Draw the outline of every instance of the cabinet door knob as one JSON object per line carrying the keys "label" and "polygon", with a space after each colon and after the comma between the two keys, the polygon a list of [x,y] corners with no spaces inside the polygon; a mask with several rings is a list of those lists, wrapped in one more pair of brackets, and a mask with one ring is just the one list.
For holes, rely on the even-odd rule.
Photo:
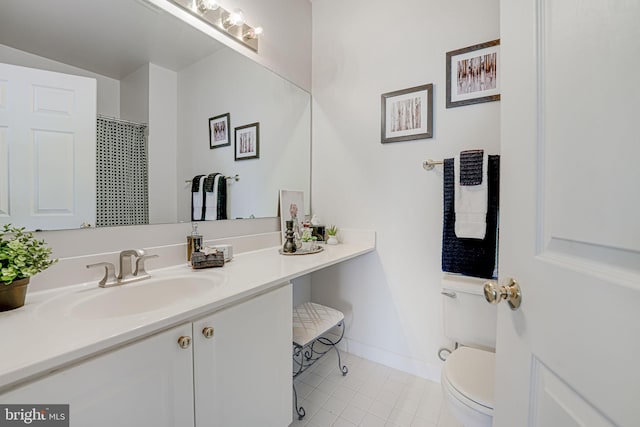
{"label": "cabinet door knob", "polygon": [[213,337],[214,335],[214,328],[212,327],[206,327],[202,330],[202,334],[203,334],[205,338],[209,339]]}
{"label": "cabinet door knob", "polygon": [[180,348],[185,349],[189,348],[189,347],[191,343],[191,338],[188,336],[182,336],[178,339],[178,343],[180,347]]}

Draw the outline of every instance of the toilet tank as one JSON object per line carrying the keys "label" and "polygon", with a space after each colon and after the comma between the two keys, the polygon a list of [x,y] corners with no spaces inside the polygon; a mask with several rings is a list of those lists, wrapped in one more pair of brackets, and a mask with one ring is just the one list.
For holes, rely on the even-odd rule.
{"label": "toilet tank", "polygon": [[497,321],[497,306],[487,303],[483,294],[483,285],[488,280],[469,277],[445,274],[442,280],[443,318],[445,336],[462,345],[487,349],[495,349]]}

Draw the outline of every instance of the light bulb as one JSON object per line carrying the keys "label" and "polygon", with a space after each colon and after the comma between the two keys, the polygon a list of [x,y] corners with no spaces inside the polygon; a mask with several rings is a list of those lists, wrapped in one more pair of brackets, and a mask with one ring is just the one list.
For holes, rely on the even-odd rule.
{"label": "light bulb", "polygon": [[259,36],[263,34],[263,28],[261,27],[258,27],[250,29],[245,33],[244,32],[243,37],[246,39],[255,39],[259,37]]}
{"label": "light bulb", "polygon": [[229,18],[229,22],[231,25],[238,26],[242,25],[245,21],[244,14],[241,9],[236,9],[230,14]]}
{"label": "light bulb", "polygon": [[219,8],[219,7],[218,3],[214,0],[197,0],[196,2],[198,11],[201,13],[204,13],[210,10],[215,10]]}

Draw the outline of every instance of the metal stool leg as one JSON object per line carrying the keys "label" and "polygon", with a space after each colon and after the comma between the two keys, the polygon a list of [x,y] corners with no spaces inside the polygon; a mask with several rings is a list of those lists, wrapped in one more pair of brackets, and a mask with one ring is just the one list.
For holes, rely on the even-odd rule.
{"label": "metal stool leg", "polygon": [[334,342],[324,337],[316,339],[323,344],[330,346],[335,350],[338,357],[338,366],[343,376],[346,376],[348,372],[346,365],[342,365],[340,352],[337,346],[338,343],[342,340],[344,336],[345,328],[344,322],[340,322],[337,326],[342,326],[341,336],[338,340]]}
{"label": "metal stool leg", "polygon": [[[295,385],[295,379],[298,375],[302,373],[304,365],[302,348],[294,344],[293,359],[294,363],[298,364],[297,372],[293,372],[293,379],[294,407],[298,416],[298,420],[302,420],[306,414],[305,410],[302,406],[298,406],[298,400],[297,391]],[[296,361],[296,357],[300,357],[300,362]]]}
{"label": "metal stool leg", "polygon": [[305,410],[302,406],[298,406],[298,400],[296,388],[294,382],[293,386],[294,398],[294,407],[298,416],[298,420],[302,420],[306,414]]}

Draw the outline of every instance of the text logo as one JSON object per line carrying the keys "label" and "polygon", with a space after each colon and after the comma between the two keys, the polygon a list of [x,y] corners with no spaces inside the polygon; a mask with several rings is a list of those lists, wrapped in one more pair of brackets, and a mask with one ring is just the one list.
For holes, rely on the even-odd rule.
{"label": "text logo", "polygon": [[50,405],[32,404],[13,404],[11,405],[0,405],[0,427],[30,426],[45,427],[69,427],[69,404],[54,404]]}

